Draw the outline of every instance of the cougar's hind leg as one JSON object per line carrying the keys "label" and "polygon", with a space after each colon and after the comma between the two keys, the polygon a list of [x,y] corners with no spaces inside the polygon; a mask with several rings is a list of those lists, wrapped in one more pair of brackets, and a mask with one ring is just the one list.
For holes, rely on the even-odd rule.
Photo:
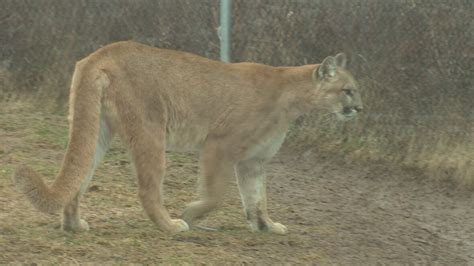
{"label": "cougar's hind leg", "polygon": [[113,137],[113,133],[111,129],[107,124],[105,118],[101,115],[100,124],[100,129],[94,158],[93,165],[88,175],[81,185],[81,189],[76,196],[64,209],[62,219],[62,229],[66,231],[81,231],[88,230],[89,227],[86,221],[80,218],[80,213],[79,209],[80,201],[81,196],[85,193],[93,177],[95,170],[101,162],[105,154],[109,147]]}
{"label": "cougar's hind leg", "polygon": [[217,143],[208,140],[202,152],[201,158],[202,170],[202,175],[199,186],[200,200],[190,203],[185,210],[182,217],[187,223],[192,224],[195,220],[204,216],[221,204],[226,191],[228,181],[234,176],[234,165],[233,160],[225,156],[223,150],[218,147]]}
{"label": "cougar's hind leg", "polygon": [[166,232],[176,233],[181,231],[185,231],[189,229],[188,225],[182,219],[171,219],[167,209],[163,206],[162,186],[164,179],[166,169],[165,146],[165,130],[155,126],[149,128],[145,126],[137,115],[134,119],[130,119],[128,124],[124,123],[123,136],[129,147],[135,167],[137,175],[139,188],[139,198],[148,217],[162,230]]}
{"label": "cougar's hind leg", "polygon": [[279,234],[287,234],[287,228],[282,224],[273,222],[269,217],[267,210],[266,189],[266,178],[262,163],[258,160],[249,160],[238,163],[236,167],[237,177],[239,189],[247,220],[252,231],[267,231]]}
{"label": "cougar's hind leg", "polygon": [[139,132],[133,139],[131,146],[131,150],[137,173],[139,188],[139,197],[147,215],[154,223],[158,225],[161,230],[173,233],[189,230],[188,226],[183,220],[177,219],[171,219],[167,210],[163,205],[162,186],[165,173],[165,157],[164,136],[157,141],[154,135],[149,135],[145,132]]}

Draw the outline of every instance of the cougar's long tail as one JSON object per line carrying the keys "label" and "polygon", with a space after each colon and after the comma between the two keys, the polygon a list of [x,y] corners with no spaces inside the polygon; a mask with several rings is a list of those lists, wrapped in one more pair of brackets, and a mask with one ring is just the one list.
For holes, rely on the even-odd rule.
{"label": "cougar's long tail", "polygon": [[99,135],[102,91],[110,84],[110,80],[105,72],[96,69],[87,71],[78,64],[72,80],[70,99],[70,108],[69,110],[71,118],[69,131],[69,141],[64,159],[61,168],[52,185],[48,187],[43,181],[42,177],[34,171],[25,166],[20,166],[16,171],[14,175],[14,181],[16,185],[26,196],[31,203],[38,209],[43,212],[50,213],[54,213],[58,212],[68,204],[80,190],[81,184],[92,168],[95,153]]}

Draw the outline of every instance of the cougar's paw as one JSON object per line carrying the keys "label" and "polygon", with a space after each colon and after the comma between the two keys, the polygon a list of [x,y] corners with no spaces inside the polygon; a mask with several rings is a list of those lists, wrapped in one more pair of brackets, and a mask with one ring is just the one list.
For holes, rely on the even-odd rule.
{"label": "cougar's paw", "polygon": [[88,224],[85,220],[81,219],[80,220],[78,224],[63,224],[62,229],[63,231],[74,232],[81,232],[88,231],[90,228]]}
{"label": "cougar's paw", "polygon": [[172,227],[171,232],[174,233],[178,233],[183,231],[187,231],[191,229],[190,228],[189,226],[184,220],[180,219],[172,219]]}
{"label": "cougar's paw", "polygon": [[288,230],[286,226],[280,223],[273,223],[268,225],[268,230],[269,232],[282,235],[287,234]]}
{"label": "cougar's paw", "polygon": [[90,228],[88,224],[85,220],[81,219],[80,218],[79,230],[82,231],[89,231]]}

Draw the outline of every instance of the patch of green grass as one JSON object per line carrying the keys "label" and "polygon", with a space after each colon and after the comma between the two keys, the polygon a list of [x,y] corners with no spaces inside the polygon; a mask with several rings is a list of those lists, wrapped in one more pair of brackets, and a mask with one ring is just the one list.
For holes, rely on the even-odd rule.
{"label": "patch of green grass", "polygon": [[18,233],[15,227],[8,225],[4,226],[3,225],[1,229],[0,227],[0,235],[14,235],[18,234]]}
{"label": "patch of green grass", "polygon": [[165,155],[167,155],[168,160],[174,163],[183,164],[188,164],[195,163],[196,161],[196,159],[194,155],[187,153],[183,153],[169,152]]}
{"label": "patch of green grass", "polygon": [[36,129],[36,133],[38,137],[39,140],[43,140],[48,142],[50,144],[61,148],[65,148],[67,146],[68,140],[68,129],[67,127],[52,125],[48,124],[50,125],[42,125],[38,128]]}
{"label": "patch of green grass", "polygon": [[59,164],[45,163],[46,164],[32,165],[32,167],[42,175],[46,177],[54,176],[58,172]]}
{"label": "patch of green grass", "polygon": [[165,263],[163,264],[174,265],[194,265],[196,261],[195,262],[195,258],[190,257],[189,254],[185,254],[181,255],[171,256],[162,261],[159,261]]}
{"label": "patch of green grass", "polygon": [[5,177],[9,176],[13,173],[13,169],[14,169],[12,165],[10,164],[0,164],[0,176],[5,176]]}
{"label": "patch of green grass", "polygon": [[22,127],[21,124],[18,124],[14,122],[10,121],[2,121],[0,124],[0,126],[4,131],[9,132],[15,132]]}
{"label": "patch of green grass", "polygon": [[127,161],[130,159],[127,151],[121,144],[117,139],[113,144],[111,148],[107,151],[105,158],[106,161],[114,161],[118,162],[123,161]]}

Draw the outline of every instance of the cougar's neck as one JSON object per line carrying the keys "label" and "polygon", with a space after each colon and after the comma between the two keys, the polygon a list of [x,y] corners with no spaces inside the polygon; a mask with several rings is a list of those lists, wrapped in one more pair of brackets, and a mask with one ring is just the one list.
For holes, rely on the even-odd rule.
{"label": "cougar's neck", "polygon": [[319,65],[303,65],[305,66],[293,67],[278,67],[276,71],[280,71],[281,85],[281,95],[280,102],[287,113],[289,118],[293,120],[312,110],[313,105],[310,98],[313,88],[313,81],[312,76],[314,69]]}

